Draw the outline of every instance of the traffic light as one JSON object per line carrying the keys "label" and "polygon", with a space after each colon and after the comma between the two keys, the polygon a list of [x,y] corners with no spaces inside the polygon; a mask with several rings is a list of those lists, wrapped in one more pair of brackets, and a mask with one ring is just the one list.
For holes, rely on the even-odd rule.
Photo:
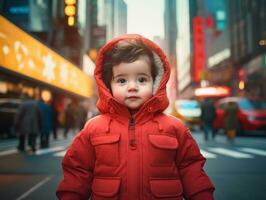
{"label": "traffic light", "polygon": [[76,0],[65,0],[65,7],[64,12],[67,18],[67,22],[69,26],[74,26],[75,22],[76,8]]}
{"label": "traffic light", "polygon": [[244,80],[239,80],[238,86],[240,90],[244,90],[245,88],[245,84]]}
{"label": "traffic light", "polygon": [[244,90],[245,88],[245,72],[243,68],[241,68],[238,72],[238,87],[240,90]]}

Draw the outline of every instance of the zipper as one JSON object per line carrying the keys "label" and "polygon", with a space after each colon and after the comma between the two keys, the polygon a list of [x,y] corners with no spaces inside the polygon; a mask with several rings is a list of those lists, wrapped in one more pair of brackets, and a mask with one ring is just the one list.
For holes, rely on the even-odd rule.
{"label": "zipper", "polygon": [[131,150],[135,150],[137,147],[135,136],[135,124],[133,116],[130,116],[129,127],[129,145]]}

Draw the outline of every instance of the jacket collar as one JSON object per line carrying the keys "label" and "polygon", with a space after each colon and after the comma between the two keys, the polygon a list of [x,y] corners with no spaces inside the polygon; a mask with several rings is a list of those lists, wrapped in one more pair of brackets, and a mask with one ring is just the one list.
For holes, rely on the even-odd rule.
{"label": "jacket collar", "polygon": [[[142,124],[149,120],[153,117],[155,113],[160,112],[159,107],[160,102],[156,96],[154,96],[148,101],[132,116],[134,119],[135,124]],[[109,112],[108,112],[112,117],[113,118],[123,123],[128,123],[129,119],[130,119],[131,115],[127,107],[121,104],[114,99],[111,99],[109,102]]]}

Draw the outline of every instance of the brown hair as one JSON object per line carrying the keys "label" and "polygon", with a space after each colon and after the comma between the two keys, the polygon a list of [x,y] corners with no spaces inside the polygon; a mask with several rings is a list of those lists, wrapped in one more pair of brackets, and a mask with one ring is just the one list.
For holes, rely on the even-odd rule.
{"label": "brown hair", "polygon": [[141,57],[147,57],[147,61],[148,61],[151,67],[151,74],[154,81],[157,74],[157,71],[155,65],[153,54],[151,50],[140,40],[126,40],[128,41],[124,41],[120,42],[112,49],[106,54],[104,60],[102,77],[103,81],[107,87],[111,92],[111,88],[110,84],[113,76],[113,70],[112,72],[113,67],[122,63],[131,63],[135,61]]}

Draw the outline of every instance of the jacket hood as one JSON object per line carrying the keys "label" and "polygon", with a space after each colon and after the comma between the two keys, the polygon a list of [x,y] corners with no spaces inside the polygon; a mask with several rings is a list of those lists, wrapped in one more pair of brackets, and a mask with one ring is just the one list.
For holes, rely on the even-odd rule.
{"label": "jacket hood", "polygon": [[99,98],[97,104],[98,109],[102,113],[128,113],[127,108],[116,101],[103,81],[102,76],[104,60],[106,53],[110,51],[117,43],[121,41],[132,40],[140,40],[152,50],[154,59],[158,74],[157,75],[154,82],[154,93],[152,98],[146,102],[144,104],[140,109],[142,112],[145,110],[151,113],[162,111],[166,109],[169,103],[166,92],[166,84],[169,78],[170,73],[170,69],[169,64],[165,55],[160,47],[153,42],[146,38],[140,35],[134,34],[126,34],[113,39],[103,46],[100,50],[96,60],[96,65],[94,75],[98,89]]}

